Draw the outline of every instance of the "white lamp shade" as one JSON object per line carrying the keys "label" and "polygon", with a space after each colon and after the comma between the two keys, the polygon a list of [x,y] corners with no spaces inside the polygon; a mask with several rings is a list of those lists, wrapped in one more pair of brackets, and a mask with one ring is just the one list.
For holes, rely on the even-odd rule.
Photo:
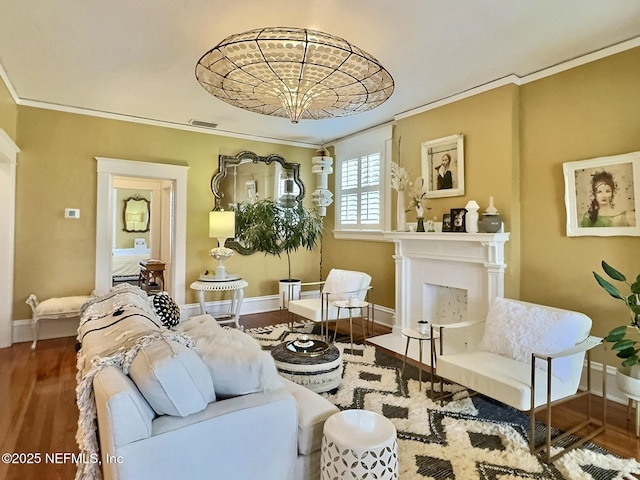
{"label": "white lamp shade", "polygon": [[211,211],[209,214],[209,237],[214,238],[223,239],[235,237],[235,211]]}

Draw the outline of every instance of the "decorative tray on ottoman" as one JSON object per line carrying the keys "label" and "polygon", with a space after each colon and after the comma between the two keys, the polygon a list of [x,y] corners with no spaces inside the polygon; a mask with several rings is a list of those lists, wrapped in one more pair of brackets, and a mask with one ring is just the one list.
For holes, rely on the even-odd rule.
{"label": "decorative tray on ottoman", "polygon": [[325,354],[329,349],[329,345],[324,341],[308,339],[308,338],[305,334],[298,339],[287,342],[286,347],[289,351],[299,354],[313,356]]}

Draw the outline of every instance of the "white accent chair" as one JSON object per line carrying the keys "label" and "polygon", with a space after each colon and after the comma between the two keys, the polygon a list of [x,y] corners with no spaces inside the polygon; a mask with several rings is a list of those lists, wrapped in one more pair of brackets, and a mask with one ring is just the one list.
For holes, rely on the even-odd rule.
{"label": "white accent chair", "polygon": [[[436,374],[440,379],[441,399],[443,390],[443,378],[528,413],[530,417],[530,433],[529,444],[531,453],[549,464],[564,453],[582,444],[602,432],[606,424],[606,400],[603,404],[602,420],[592,418],[591,399],[591,371],[590,350],[603,342],[601,338],[590,336],[591,319],[584,314],[541,305],[502,298],[496,298],[492,304],[485,320],[481,322],[468,321],[451,324],[432,325],[432,335],[437,332],[440,336],[439,355],[435,356]],[[551,411],[553,405],[583,396],[588,396],[588,412],[585,420],[558,436],[551,438]],[[484,335],[477,345],[468,344],[465,352],[446,352],[448,330],[473,327],[479,323],[484,323]],[[595,425],[595,429],[552,456],[551,446],[571,434],[578,432],[588,425]],[[545,410],[546,431],[544,442],[537,442],[535,434],[535,413]],[[587,360],[586,390],[578,391],[586,352]],[[602,396],[606,399],[605,381],[603,377]]]}
{"label": "white accent chair", "polygon": [[[362,272],[338,269],[332,269],[327,276],[326,281],[301,283],[301,287],[315,287],[320,289],[320,296],[316,298],[304,298],[296,300],[289,300],[288,309],[291,320],[295,315],[321,323],[321,334],[329,340],[328,323],[342,319],[349,319],[349,308],[338,308],[331,303],[335,301],[346,300],[354,296],[361,301],[366,301],[371,289],[371,276]],[[368,306],[361,309],[361,314],[364,328],[365,322],[373,322],[373,306],[369,300]]]}

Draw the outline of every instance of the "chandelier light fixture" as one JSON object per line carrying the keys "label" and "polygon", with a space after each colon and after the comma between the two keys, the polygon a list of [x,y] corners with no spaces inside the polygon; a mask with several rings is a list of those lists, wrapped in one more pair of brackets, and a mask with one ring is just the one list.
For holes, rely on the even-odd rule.
{"label": "chandelier light fixture", "polygon": [[374,57],[343,39],[323,32],[300,28],[270,27],[245,32],[229,36],[201,57],[196,66],[195,76],[203,88],[216,97],[232,105],[261,114],[289,118],[292,123],[298,123],[300,119],[322,119],[346,116],[367,111],[379,106],[390,97],[394,89],[394,83],[391,76]]}

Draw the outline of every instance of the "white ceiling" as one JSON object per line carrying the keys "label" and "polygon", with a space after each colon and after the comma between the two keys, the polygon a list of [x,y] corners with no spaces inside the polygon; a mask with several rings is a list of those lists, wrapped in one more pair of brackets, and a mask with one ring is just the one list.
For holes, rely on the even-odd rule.
{"label": "white ceiling", "polygon": [[[393,120],[395,116],[511,75],[522,77],[598,50],[640,37],[640,0],[629,0],[182,0],[0,0],[0,66],[20,104],[53,106],[64,109],[80,109],[187,126],[191,119],[217,123],[220,134],[241,134],[296,143],[316,145]],[[194,77],[196,60],[228,35],[266,26],[294,26],[324,31],[344,38],[376,57],[395,78],[395,92],[385,104],[371,111],[354,116],[325,120],[306,120],[294,125],[285,119],[265,116],[235,108],[207,94]]]}

